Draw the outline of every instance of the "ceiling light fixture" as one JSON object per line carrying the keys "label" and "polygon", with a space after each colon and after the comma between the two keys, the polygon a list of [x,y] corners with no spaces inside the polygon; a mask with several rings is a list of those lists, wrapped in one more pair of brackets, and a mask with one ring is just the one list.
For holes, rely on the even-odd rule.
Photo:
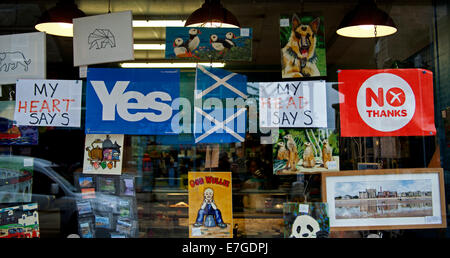
{"label": "ceiling light fixture", "polygon": [[72,19],[86,16],[84,12],[81,11],[73,1],[59,1],[56,6],[44,12],[40,18],[39,18],[35,27],[39,31],[41,31],[52,35],[68,37],[73,37],[73,26]]}
{"label": "ceiling light fixture", "polygon": [[205,0],[205,3],[198,9],[193,12],[188,18],[184,26],[187,27],[232,27],[239,28],[240,24],[235,16],[221,5],[220,0]]}
{"label": "ceiling light fixture", "polygon": [[362,38],[368,38],[381,37],[391,35],[397,32],[396,26],[392,18],[385,12],[378,8],[373,0],[360,0],[357,6],[345,16],[336,32],[339,35],[347,37]]}
{"label": "ceiling light fixture", "polygon": [[225,63],[218,62],[206,63],[208,62],[202,63],[178,63],[174,62],[174,63],[161,62],[141,63],[136,62],[134,63],[122,63],[119,65],[123,68],[196,68],[197,64],[205,66],[211,66],[215,68],[221,68],[225,66]]}

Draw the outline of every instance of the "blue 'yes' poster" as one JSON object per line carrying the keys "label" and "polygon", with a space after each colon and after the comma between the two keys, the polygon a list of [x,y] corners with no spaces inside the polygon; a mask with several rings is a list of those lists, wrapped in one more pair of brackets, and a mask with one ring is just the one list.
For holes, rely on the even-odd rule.
{"label": "blue 'yes' poster", "polygon": [[180,91],[180,73],[179,69],[129,69],[107,68],[89,68],[87,74],[86,107],[86,134],[120,134],[143,135],[171,135],[176,134],[172,129],[171,123],[174,113],[171,105],[173,100],[179,97]]}

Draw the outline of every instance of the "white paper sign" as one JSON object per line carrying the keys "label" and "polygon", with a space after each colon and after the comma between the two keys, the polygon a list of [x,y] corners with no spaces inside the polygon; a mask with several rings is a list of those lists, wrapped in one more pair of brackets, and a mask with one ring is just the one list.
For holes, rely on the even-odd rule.
{"label": "white paper sign", "polygon": [[39,126],[72,127],[80,127],[81,111],[82,81],[76,80],[35,80],[28,79],[24,80],[18,80],[16,86],[16,104],[14,114],[14,119],[18,125]]}
{"label": "white paper sign", "polygon": [[309,205],[307,204],[299,204],[299,213],[304,213],[308,214],[309,212]]}
{"label": "white paper sign", "polygon": [[74,66],[96,64],[123,61],[134,60],[133,38],[132,19],[132,11],[118,12],[73,19],[74,28],[73,26],[74,35],[73,40]]}
{"label": "white paper sign", "polygon": [[296,81],[274,82],[260,82],[259,87],[260,97],[259,95],[260,127],[294,127],[298,128],[327,127],[326,89],[325,81],[322,80],[318,81]]}
{"label": "white paper sign", "polygon": [[45,32],[34,32],[32,33],[27,33],[7,35],[0,36],[0,84],[15,84],[17,79],[46,79],[46,47]]}

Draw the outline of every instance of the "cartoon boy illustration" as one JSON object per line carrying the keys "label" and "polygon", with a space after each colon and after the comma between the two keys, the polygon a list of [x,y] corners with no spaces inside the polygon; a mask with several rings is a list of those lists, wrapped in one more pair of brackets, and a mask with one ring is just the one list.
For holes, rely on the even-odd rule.
{"label": "cartoon boy illustration", "polygon": [[[214,198],[214,193],[213,189],[207,187],[204,191],[204,199],[200,209],[199,209],[196,221],[194,225],[194,227],[199,227],[203,225],[203,220],[207,217],[212,216],[214,219],[216,223],[211,225],[212,226],[218,225],[221,228],[226,228],[227,226],[223,221],[222,217],[221,212],[217,207],[214,201],[213,196]],[[209,226],[208,222],[205,226]]]}

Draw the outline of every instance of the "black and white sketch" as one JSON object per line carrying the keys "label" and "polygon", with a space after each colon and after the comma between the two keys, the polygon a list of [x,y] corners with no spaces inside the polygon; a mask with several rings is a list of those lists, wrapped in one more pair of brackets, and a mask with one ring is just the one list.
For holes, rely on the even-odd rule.
{"label": "black and white sketch", "polygon": [[73,48],[74,66],[85,66],[89,65],[134,60],[133,36],[132,19],[132,11],[124,11],[98,15],[94,15],[73,19],[73,30],[74,34],[73,41]]}
{"label": "black and white sketch", "polygon": [[7,72],[11,70],[15,70],[20,64],[24,71],[28,71],[28,66],[31,62],[31,58],[27,60],[22,52],[18,51],[13,51],[15,52],[0,52],[0,72],[2,71]]}
{"label": "black and white sketch", "polygon": [[90,33],[88,37],[89,50],[95,47],[95,49],[97,49],[105,48],[109,45],[112,48],[116,47],[116,43],[114,34],[108,29],[95,29],[94,32]]}
{"label": "black and white sketch", "polygon": [[18,79],[46,79],[46,34],[43,32],[32,32],[30,33],[21,33],[6,35],[0,35],[0,85],[15,84]]}

